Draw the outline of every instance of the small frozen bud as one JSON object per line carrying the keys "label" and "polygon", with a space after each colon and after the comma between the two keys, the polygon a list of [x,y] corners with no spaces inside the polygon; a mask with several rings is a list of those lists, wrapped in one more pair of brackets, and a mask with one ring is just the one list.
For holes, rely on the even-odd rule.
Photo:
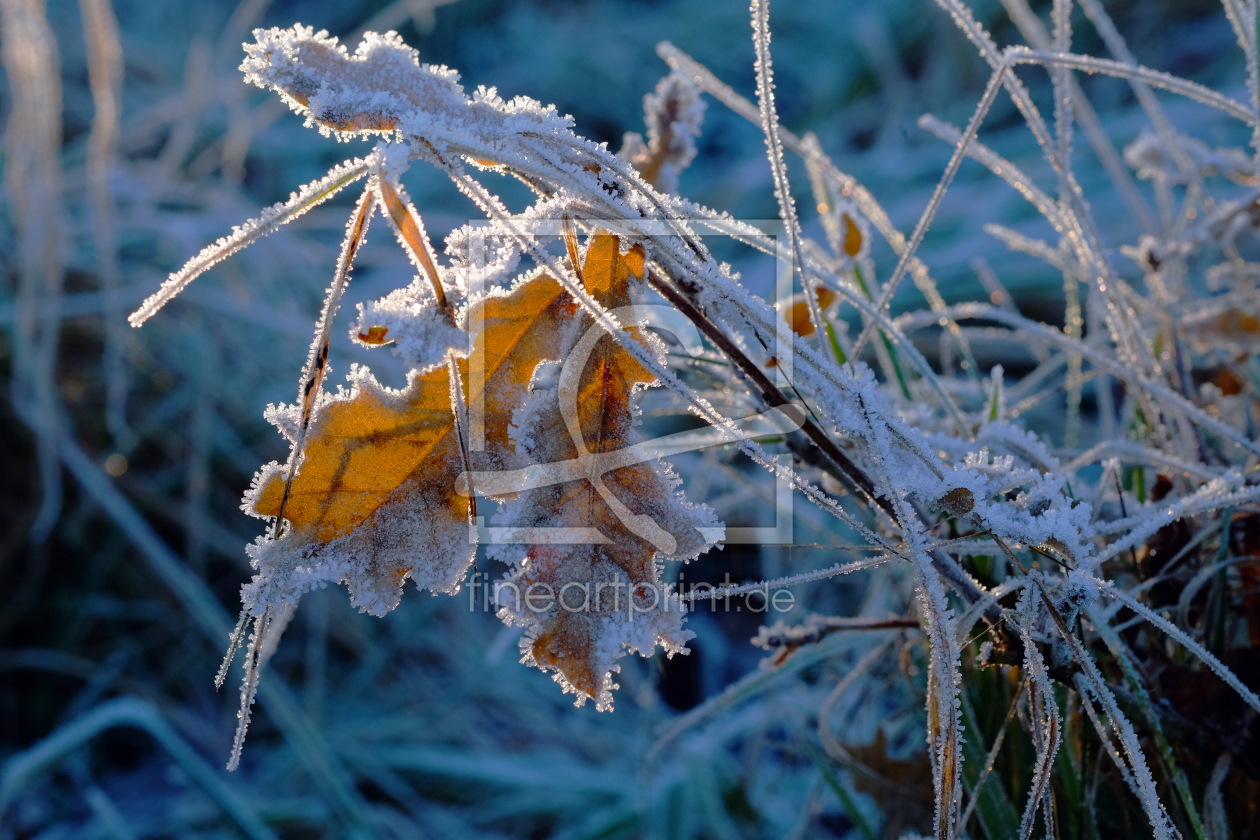
{"label": "small frozen bud", "polygon": [[[790,327],[798,335],[803,337],[811,335],[816,331],[810,316],[808,301],[803,293],[797,293],[791,296],[787,319]],[[820,310],[827,310],[837,298],[837,294],[830,289],[819,285],[816,289],[816,298]]]}
{"label": "small frozen bud", "polygon": [[415,370],[428,370],[444,363],[449,353],[464,357],[468,351],[468,336],[436,304],[427,285],[418,279],[409,286],[398,290],[383,298],[359,305],[359,316],[351,330],[351,337],[361,344],[374,347],[392,343],[394,352]]}
{"label": "small frozen bud", "polygon": [[971,490],[964,488],[954,488],[937,500],[937,505],[952,516],[961,517],[971,512],[974,508],[974,496]]}
{"label": "small frozen bud", "polygon": [[850,199],[840,198],[829,211],[826,204],[819,204],[823,225],[827,235],[829,244],[838,258],[856,261],[863,259],[869,254],[870,241],[869,226],[865,217]]}

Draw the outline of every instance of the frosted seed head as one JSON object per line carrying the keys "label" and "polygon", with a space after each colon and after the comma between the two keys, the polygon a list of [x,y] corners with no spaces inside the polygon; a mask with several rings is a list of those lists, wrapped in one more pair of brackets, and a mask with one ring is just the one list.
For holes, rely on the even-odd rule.
{"label": "frosted seed head", "polygon": [[646,143],[638,133],[626,133],[620,155],[632,164],[646,180],[662,193],[677,193],[679,175],[696,156],[695,138],[700,135],[706,104],[701,97],[702,92],[692,76],[675,70],[661,80],[654,91],[644,96],[644,116],[648,134]]}

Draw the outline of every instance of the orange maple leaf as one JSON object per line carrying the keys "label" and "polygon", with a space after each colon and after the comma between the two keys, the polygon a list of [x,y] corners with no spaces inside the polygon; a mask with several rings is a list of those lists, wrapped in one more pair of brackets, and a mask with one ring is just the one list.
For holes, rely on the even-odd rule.
{"label": "orange maple leaf", "polygon": [[[650,654],[659,643],[670,655],[682,651],[691,633],[682,629],[682,603],[661,582],[662,559],[687,560],[708,549],[721,532],[710,510],[687,503],[676,489],[679,481],[662,462],[632,464],[578,480],[529,489],[507,504],[495,522],[510,528],[565,528],[597,531],[597,540],[587,544],[544,543],[531,545],[523,558],[506,556],[519,566],[496,594],[502,619],[528,628],[522,643],[524,661],[547,671],[582,704],[591,697],[601,710],[611,708],[615,663],[627,650]],[[556,334],[563,342],[557,355],[575,366],[550,393],[535,396],[522,412],[514,429],[518,450],[532,462],[552,464],[626,448],[638,443],[636,393],[658,382],[612,336],[601,332],[587,313],[575,310],[570,318],[581,328]],[[637,246],[622,256],[616,236],[596,234],[588,248],[581,275],[585,287],[602,305],[614,311],[630,304],[635,279],[643,276],[643,253]],[[646,343],[646,336],[635,329],[635,339]]]}
{"label": "orange maple leaf", "polygon": [[[247,596],[265,604],[319,580],[347,582],[357,606],[380,616],[397,606],[401,584],[408,577],[434,592],[456,592],[477,548],[469,527],[470,499],[455,491],[456,478],[466,469],[465,455],[480,469],[502,468],[510,454],[508,428],[513,411],[525,400],[535,368],[552,353],[553,336],[574,306],[555,280],[538,273],[505,294],[494,295],[472,305],[464,320],[479,326],[472,358],[485,361],[479,387],[469,390],[468,359],[458,362],[464,395],[485,405],[484,450],[463,453],[452,402],[449,366],[410,373],[406,387],[396,392],[380,384],[365,367],[351,370],[349,392],[322,396],[307,435],[303,457],[283,513],[289,527],[278,540],[262,539],[249,549],[261,572]],[[284,493],[286,467],[274,461],[259,473],[242,506],[260,518],[277,516]],[[293,441],[296,410],[284,406],[269,411],[269,418]],[[382,328],[369,329],[379,345],[390,340]]]}

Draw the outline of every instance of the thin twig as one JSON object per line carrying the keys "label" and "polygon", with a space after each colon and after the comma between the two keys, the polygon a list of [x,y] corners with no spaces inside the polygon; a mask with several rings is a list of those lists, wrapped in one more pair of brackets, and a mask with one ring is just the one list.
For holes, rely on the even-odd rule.
{"label": "thin twig", "polygon": [[[769,407],[789,406],[790,401],[764,372],[684,295],[676,289],[652,266],[647,271],[649,284],[681,312],[734,363],[739,370],[750,380]],[[831,460],[842,475],[869,500],[893,516],[892,506],[881,496],[877,496],[873,483],[859,467],[848,458],[822,429],[812,420],[806,418],[801,428],[802,432]]]}

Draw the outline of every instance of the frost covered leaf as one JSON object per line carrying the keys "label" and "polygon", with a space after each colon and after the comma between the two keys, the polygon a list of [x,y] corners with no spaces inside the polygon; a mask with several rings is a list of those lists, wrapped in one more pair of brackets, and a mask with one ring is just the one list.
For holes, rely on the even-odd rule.
{"label": "frost covered leaf", "polygon": [[[688,504],[675,489],[678,481],[661,462],[629,465],[601,473],[593,464],[587,478],[530,489],[508,504],[495,522],[510,529],[531,529],[532,539],[519,530],[521,543],[532,543],[525,554],[504,557],[519,566],[497,594],[502,619],[528,628],[522,643],[523,660],[547,671],[582,704],[591,697],[601,710],[611,708],[615,663],[627,650],[649,655],[659,643],[670,654],[681,652],[690,632],[682,630],[682,604],[661,582],[662,559],[686,560],[695,557],[720,538],[721,529],[708,509]],[[532,463],[555,463],[622,449],[638,443],[636,393],[657,382],[613,337],[575,307],[563,334],[557,333],[559,357],[566,360],[557,388],[533,398],[518,417],[514,430],[518,451]],[[597,232],[588,249],[581,274],[585,289],[614,313],[630,305],[636,278],[643,277],[643,252],[637,246],[622,256],[616,236]],[[538,539],[540,528],[595,529],[594,539],[576,545]],[[529,598],[529,594],[553,594],[554,598]]]}
{"label": "frost covered leaf", "polygon": [[415,51],[407,47],[395,33],[366,33],[354,57],[328,33],[297,25],[291,30],[255,30],[258,44],[245,46],[248,56],[241,67],[247,79],[263,87],[275,87],[295,108],[306,110],[313,122],[326,129],[344,132],[389,131],[398,128],[404,116],[399,107],[417,111],[440,108],[440,104],[463,100],[456,74],[441,68],[419,68]]}
{"label": "frost covered leaf", "polygon": [[[453,478],[463,467],[454,430],[449,378],[445,368],[412,377],[406,389],[395,393],[377,383],[367,370],[359,368],[352,375],[353,390],[322,402],[307,439],[305,457],[284,511],[289,531],[279,540],[254,546],[265,579],[278,570],[271,567],[282,557],[298,565],[316,564],[311,570],[317,579],[346,579],[359,606],[381,615],[397,602],[396,590],[406,576],[414,576],[420,585],[444,591],[453,588],[476,549],[468,541],[467,500],[454,493]],[[284,488],[284,471],[278,464],[265,469],[246,502],[256,516],[277,516]],[[271,413],[272,422],[283,423],[289,415],[283,408]],[[260,593],[267,603],[273,600],[269,593]]]}
{"label": "frost covered leaf", "polygon": [[[261,573],[245,594],[259,608],[292,598],[317,581],[348,582],[357,605],[378,616],[396,607],[402,581],[411,576],[420,587],[442,592],[455,591],[476,550],[469,532],[469,498],[456,492],[456,480],[466,468],[453,413],[449,367],[411,372],[407,386],[396,392],[379,384],[365,367],[352,370],[350,391],[322,397],[308,435],[304,457],[285,508],[288,531],[277,541],[264,540],[250,548]],[[469,379],[469,360],[459,360],[462,391],[469,403],[484,404],[484,447],[467,455],[481,469],[502,468],[509,453],[508,428],[512,412],[524,401],[535,367],[552,353],[552,338],[573,308],[556,281],[538,273],[511,290],[473,303],[464,319],[477,327],[472,357],[484,361],[484,374]],[[245,510],[263,518],[277,515],[284,484],[284,467],[275,463],[263,469],[245,500]],[[269,410],[269,418],[291,438],[295,411],[286,406]],[[368,332],[373,344],[388,341],[387,334]]]}
{"label": "frost covered leaf", "polygon": [[430,242],[419,215],[414,208],[400,184],[392,184],[389,177],[380,177],[376,184],[381,204],[394,229],[400,244],[414,265],[422,270],[432,289],[438,309],[444,313],[449,309]]}

